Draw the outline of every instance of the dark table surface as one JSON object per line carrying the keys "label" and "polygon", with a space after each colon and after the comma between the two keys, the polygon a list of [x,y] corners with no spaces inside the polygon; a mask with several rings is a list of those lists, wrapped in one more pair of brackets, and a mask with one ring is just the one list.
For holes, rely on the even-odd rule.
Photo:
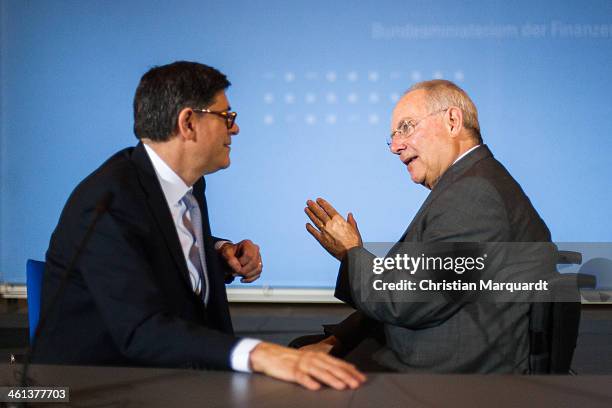
{"label": "dark table surface", "polygon": [[[612,376],[538,376],[395,374],[370,373],[366,384],[354,391],[337,391],[327,388],[312,392],[293,384],[284,383],[259,375],[225,372],[168,369],[60,366],[32,365],[29,371],[33,386],[70,386],[70,406],[91,407],[265,407],[335,407],[376,407],[381,408],[404,407],[592,407],[612,407]],[[0,365],[0,385],[17,385],[21,365]],[[45,402],[39,406],[50,406]]]}

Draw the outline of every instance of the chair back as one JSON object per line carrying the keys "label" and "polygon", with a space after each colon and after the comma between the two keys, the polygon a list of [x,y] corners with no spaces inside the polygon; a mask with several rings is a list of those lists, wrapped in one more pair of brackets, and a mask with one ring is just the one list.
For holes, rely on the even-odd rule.
{"label": "chair back", "polygon": [[[594,285],[594,277],[587,275],[566,273],[568,274],[559,274],[549,280],[551,295],[551,301],[547,303],[532,303],[530,311],[530,348],[529,365],[531,374],[570,374],[573,355],[577,344],[581,314],[580,288],[587,287]],[[581,253],[570,251],[559,251],[557,264],[581,264],[582,258]]]}
{"label": "chair back", "polygon": [[26,265],[26,275],[27,297],[28,307],[29,329],[30,345],[33,342],[39,320],[41,304],[41,296],[42,284],[45,267],[45,262],[28,259]]}

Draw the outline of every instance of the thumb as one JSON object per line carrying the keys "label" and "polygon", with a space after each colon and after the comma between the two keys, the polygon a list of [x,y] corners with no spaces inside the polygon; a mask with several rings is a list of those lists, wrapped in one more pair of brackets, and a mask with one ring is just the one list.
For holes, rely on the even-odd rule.
{"label": "thumb", "polygon": [[232,258],[227,259],[227,262],[230,267],[233,271],[235,273],[239,274],[241,271],[242,267],[239,261],[236,257],[232,257]]}
{"label": "thumb", "polygon": [[239,273],[241,269],[241,265],[239,261],[236,256],[237,249],[237,245],[228,243],[221,246],[221,254],[222,256],[230,267],[235,273]]}
{"label": "thumb", "polygon": [[227,259],[234,257],[237,250],[237,246],[238,245],[227,242],[229,243],[224,243],[219,250],[224,258]]}
{"label": "thumb", "polygon": [[359,233],[359,230],[355,219],[352,213],[350,212],[349,211],[347,218],[348,223]]}

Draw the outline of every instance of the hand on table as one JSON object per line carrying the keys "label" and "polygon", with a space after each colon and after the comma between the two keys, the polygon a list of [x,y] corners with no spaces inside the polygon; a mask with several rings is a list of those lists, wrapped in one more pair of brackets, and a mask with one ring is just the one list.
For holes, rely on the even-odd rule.
{"label": "hand on table", "polygon": [[324,353],[299,350],[289,348],[270,343],[261,342],[250,353],[250,364],[254,372],[259,372],[280,380],[297,383],[311,390],[317,390],[324,384],[341,391],[346,388],[357,389],[367,378],[351,364],[330,356]]}

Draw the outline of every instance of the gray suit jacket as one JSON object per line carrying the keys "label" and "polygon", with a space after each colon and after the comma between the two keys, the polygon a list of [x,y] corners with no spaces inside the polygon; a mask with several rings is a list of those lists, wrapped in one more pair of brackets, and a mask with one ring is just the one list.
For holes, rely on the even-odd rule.
{"label": "gray suit jacket", "polygon": [[[388,296],[384,301],[369,301],[363,280],[374,279],[372,269],[364,270],[363,266],[374,256],[363,248],[352,248],[342,262],[336,286],[336,297],[354,306],[361,316],[353,316],[333,331],[340,340],[354,343],[359,334],[367,332],[363,327],[382,324],[387,345],[373,357],[381,364],[398,371],[421,371],[447,373],[523,373],[528,371],[528,323],[529,303],[446,302],[442,301],[416,302],[406,301],[406,293],[401,301],[393,291],[383,292],[381,296]],[[550,242],[550,232],[519,185],[502,165],[495,159],[486,145],[482,145],[451,166],[442,176],[402,236],[400,242],[428,243],[451,242]]]}

